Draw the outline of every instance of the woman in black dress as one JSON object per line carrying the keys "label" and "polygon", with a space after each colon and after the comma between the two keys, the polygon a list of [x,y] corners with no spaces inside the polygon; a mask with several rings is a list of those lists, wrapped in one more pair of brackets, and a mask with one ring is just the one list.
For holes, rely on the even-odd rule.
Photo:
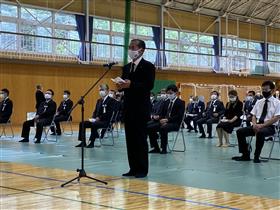
{"label": "woman in black dress", "polygon": [[[226,104],[226,108],[224,116],[219,123],[216,128],[218,136],[219,141],[217,145],[217,147],[228,147],[229,145],[229,134],[233,132],[234,127],[238,127],[241,125],[241,121],[240,117],[241,117],[243,113],[242,108],[243,110],[243,104],[239,99],[236,90],[230,90],[228,94],[229,98],[229,102]],[[225,144],[223,144],[223,136],[225,139]]]}

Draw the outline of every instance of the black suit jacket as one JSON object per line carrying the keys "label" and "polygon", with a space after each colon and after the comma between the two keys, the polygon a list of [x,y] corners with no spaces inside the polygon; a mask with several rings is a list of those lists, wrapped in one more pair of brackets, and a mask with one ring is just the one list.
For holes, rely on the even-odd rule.
{"label": "black suit jacket", "polygon": [[59,115],[68,116],[71,114],[69,113],[73,105],[73,101],[69,99],[67,101],[63,100],[60,104],[60,106],[58,108],[57,112],[59,112]]}
{"label": "black suit jacket", "polygon": [[197,114],[197,116],[201,116],[202,114],[205,110],[205,106],[204,102],[200,101],[196,102],[198,103],[192,103],[188,108],[188,113],[191,114]]}
{"label": "black suit jacket", "polygon": [[111,98],[112,97],[107,97],[105,101],[103,103],[103,99],[101,98],[97,101],[95,109],[92,116],[93,118],[97,118],[97,117],[102,121],[108,123],[109,123],[110,120],[115,109],[115,99]]}
{"label": "black suit jacket", "polygon": [[36,109],[38,109],[41,103],[45,101],[44,93],[41,91],[37,90],[35,94],[36,102],[36,107],[35,105]]}
{"label": "black suit jacket", "polygon": [[45,101],[41,103],[37,110],[36,115],[39,115],[39,119],[45,119],[52,120],[54,115],[55,115],[56,111],[56,103],[52,100],[48,100],[50,101]]}
{"label": "black suit jacket", "polygon": [[168,123],[173,123],[178,125],[179,126],[183,119],[185,110],[185,102],[182,100],[178,98],[177,98],[174,103],[171,111],[170,116],[167,116],[168,109],[170,102],[170,100],[165,101],[163,105],[162,112],[160,115],[160,117],[161,119],[166,118],[168,119]]}
{"label": "black suit jacket", "polygon": [[257,99],[252,100],[254,101],[246,101],[244,105],[244,111],[246,115],[251,115],[251,113],[250,113],[252,110],[257,100]]}
{"label": "black suit jacket", "polygon": [[225,108],[223,102],[219,100],[214,100],[216,101],[209,101],[207,104],[206,113],[207,117],[212,118],[214,113],[218,113],[218,118],[222,116],[224,114],[225,110]]}
{"label": "black suit jacket", "polygon": [[153,89],[155,77],[155,66],[151,63],[142,58],[137,67],[134,71],[130,72],[131,66],[131,62],[123,67],[122,79],[128,79],[132,82],[128,89],[124,89],[124,121],[135,121],[136,119],[141,120],[148,121],[150,118],[150,109],[151,105],[150,98],[150,91]]}
{"label": "black suit jacket", "polygon": [[8,98],[7,98],[1,102],[0,105],[0,117],[1,121],[8,121],[10,118],[12,114],[13,108],[13,102]]}

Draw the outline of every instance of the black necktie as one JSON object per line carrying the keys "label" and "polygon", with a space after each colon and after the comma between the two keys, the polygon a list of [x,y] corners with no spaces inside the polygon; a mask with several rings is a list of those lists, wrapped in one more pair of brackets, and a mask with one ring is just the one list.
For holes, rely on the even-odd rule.
{"label": "black necktie", "polygon": [[166,117],[170,117],[172,109],[173,103],[173,101],[170,101],[168,108]]}
{"label": "black necktie", "polygon": [[135,63],[132,63],[131,66],[130,72],[134,72],[135,68]]}
{"label": "black necktie", "polygon": [[265,104],[264,104],[261,116],[259,119],[259,123],[262,124],[264,123],[264,120],[267,114],[268,108],[268,99],[266,99],[265,102]]}

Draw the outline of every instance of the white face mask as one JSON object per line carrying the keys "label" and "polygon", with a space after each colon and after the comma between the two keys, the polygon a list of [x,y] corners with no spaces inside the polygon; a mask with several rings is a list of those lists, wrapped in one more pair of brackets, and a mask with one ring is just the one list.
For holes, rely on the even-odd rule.
{"label": "white face mask", "polygon": [[103,99],[106,95],[106,91],[102,90],[101,91],[100,89],[99,94]]}
{"label": "white face mask", "polygon": [[115,95],[111,93],[107,94],[109,95],[109,97],[113,98],[114,96]]}
{"label": "white face mask", "polygon": [[191,102],[193,102],[193,99],[191,98],[188,100]]}
{"label": "white face mask", "polygon": [[170,100],[174,100],[176,96],[176,94],[174,93],[172,94],[167,94],[168,99]]}
{"label": "white face mask", "polygon": [[2,93],[0,93],[0,99],[4,99],[5,95]]}
{"label": "white face mask", "polygon": [[66,94],[64,94],[63,97],[64,100],[68,99],[68,95]]}
{"label": "white face mask", "polygon": [[151,96],[150,99],[151,101],[155,98]]}
{"label": "white face mask", "polygon": [[45,96],[45,99],[51,99],[52,96],[50,94],[47,93],[43,96]]}
{"label": "white face mask", "polygon": [[128,50],[128,54],[131,59],[133,60],[138,58],[139,56],[140,58],[140,49],[135,51],[131,50]]}
{"label": "white face mask", "polygon": [[246,99],[248,101],[252,101],[253,99],[253,97],[251,96],[247,96]]}
{"label": "white face mask", "polygon": [[237,99],[237,97],[229,97],[229,101],[231,102],[235,102]]}
{"label": "white face mask", "polygon": [[211,100],[216,100],[217,99],[217,95],[213,94],[212,96],[211,94]]}

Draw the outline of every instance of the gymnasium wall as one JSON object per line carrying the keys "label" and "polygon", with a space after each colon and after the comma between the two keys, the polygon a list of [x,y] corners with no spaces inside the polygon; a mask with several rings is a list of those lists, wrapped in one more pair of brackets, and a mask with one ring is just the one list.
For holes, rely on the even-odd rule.
{"label": "gymnasium wall", "polygon": [[[40,62],[32,62],[28,61],[19,63],[19,61],[13,60],[6,60],[2,59],[0,62],[0,88],[8,88],[10,91],[10,97],[14,103],[14,110],[12,120],[14,124],[21,124],[26,118],[26,112],[34,111],[35,101],[35,84],[42,84],[45,90],[49,88],[53,89],[55,93],[54,98],[58,105],[62,99],[63,89],[69,89],[73,95],[71,97],[73,101],[77,101],[82,94],[105,72],[100,66],[92,66],[73,64],[55,64]],[[260,85],[263,80],[269,78],[259,77],[243,77],[222,75],[213,73],[177,72],[179,71],[165,71],[161,70],[156,72],[156,80],[165,80],[176,81],[177,84],[183,83],[214,84],[253,85]],[[86,99],[85,108],[85,119],[89,118],[91,115],[97,99],[98,99],[98,87],[96,87],[89,95]],[[114,67],[110,73],[105,78],[101,83],[108,83],[110,88],[114,89],[114,86],[110,79],[120,75],[121,71],[121,67]],[[80,106],[73,113],[73,118],[74,122],[80,122]],[[182,99],[187,100],[190,93],[182,90]]]}
{"label": "gymnasium wall", "polygon": [[[182,29],[199,32],[204,32],[215,19],[215,17],[203,15],[199,15],[188,12],[171,9],[167,9]],[[89,0],[89,10],[91,15],[101,16],[104,17],[125,20],[125,0]],[[160,25],[160,7],[155,5],[151,5],[133,1],[131,5],[131,21],[155,25]],[[240,38],[251,39],[253,40],[264,41],[264,26],[241,22],[239,24],[239,34]],[[60,9],[70,1],[68,0],[19,0],[23,4],[27,4],[56,9]],[[280,43],[280,29],[268,27],[268,42]],[[63,10],[79,13],[83,13],[83,7],[82,0],[75,0],[71,5]],[[228,34],[237,35],[237,22],[229,19],[228,26]],[[178,27],[170,17],[165,12],[164,17],[164,26],[178,29]],[[226,34],[226,25],[224,17],[222,20],[222,34]],[[207,32],[208,33],[217,34],[215,23]],[[16,2],[16,0],[11,0],[12,2]]]}

